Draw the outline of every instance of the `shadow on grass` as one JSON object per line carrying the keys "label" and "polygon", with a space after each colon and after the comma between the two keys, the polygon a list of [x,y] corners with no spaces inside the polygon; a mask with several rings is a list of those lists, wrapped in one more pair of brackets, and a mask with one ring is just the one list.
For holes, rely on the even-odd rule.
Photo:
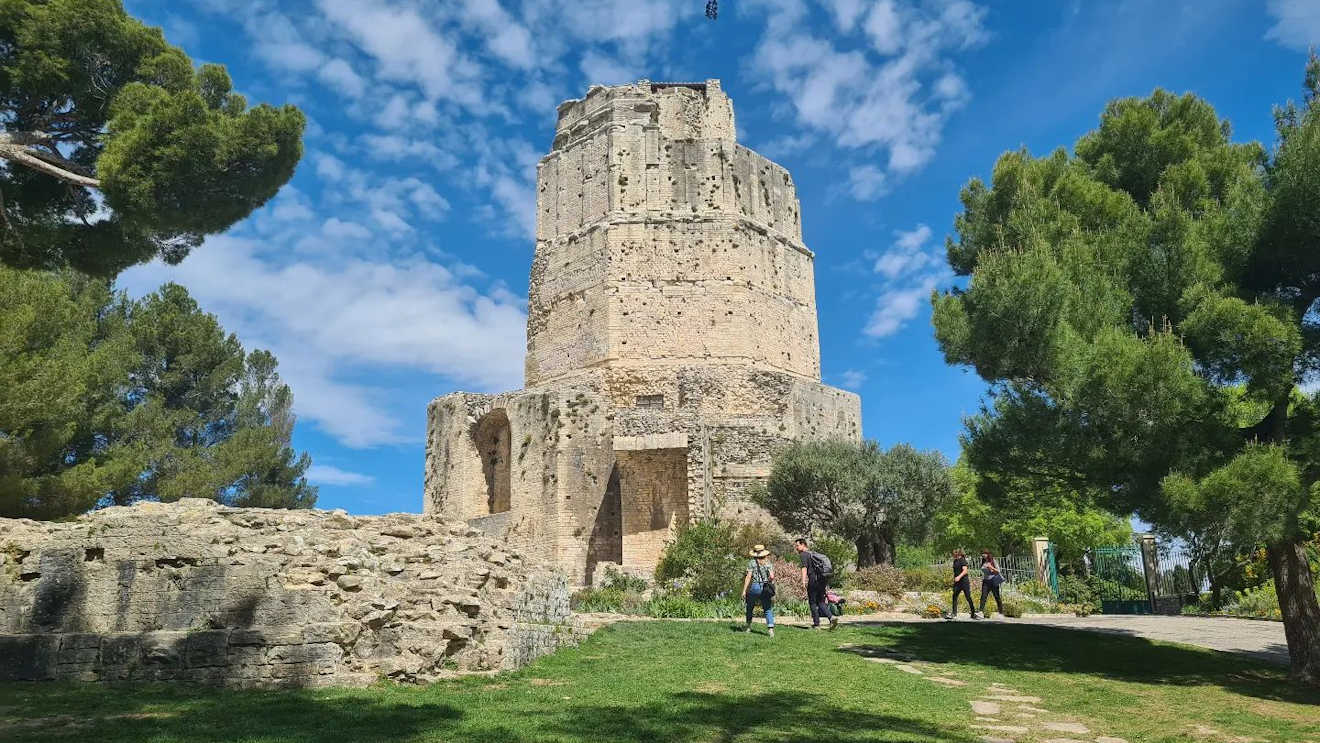
{"label": "shadow on grass", "polygon": [[822,739],[849,743],[867,741],[969,741],[967,733],[914,718],[842,708],[820,695],[805,692],[779,691],[745,695],[693,692],[675,693],[662,700],[642,706],[587,706],[570,708],[553,729],[570,740],[599,740],[641,742],[682,740],[726,743],[737,740],[771,743]]}
{"label": "shadow on grass", "polygon": [[463,712],[450,704],[413,699],[406,703],[370,699],[364,694],[351,697],[337,690],[228,691],[204,687],[183,685],[6,683],[0,686],[0,703],[10,705],[0,717],[0,739],[8,742],[62,740],[127,741],[160,740],[214,743],[233,741],[279,741],[283,743],[318,743],[322,741],[399,741],[462,719]]}
{"label": "shadow on grass", "polygon": [[398,691],[390,688],[350,691],[329,691],[324,696],[301,691],[229,692],[149,686],[116,687],[0,684],[0,703],[24,702],[14,690],[24,687],[42,700],[31,709],[21,706],[3,708],[7,720],[0,723],[0,738],[8,742],[65,740],[128,741],[157,740],[212,743],[223,741],[318,743],[333,741],[464,741],[470,743],[531,743],[535,741],[612,741],[622,743],[674,741],[782,743],[823,738],[845,743],[923,741],[965,743],[973,739],[966,730],[950,728],[911,717],[872,713],[838,706],[823,695],[793,691],[740,694],[685,692],[661,695],[643,704],[564,702],[562,706],[515,698],[499,704],[479,697],[428,703],[427,698],[446,694],[446,684],[424,689],[405,689],[393,701],[382,699]]}
{"label": "shadow on grass", "polygon": [[1102,633],[1045,626],[930,622],[925,624],[901,623],[860,623],[852,625],[863,631],[883,635],[889,642],[873,646],[861,645],[841,650],[862,654],[891,655],[895,652],[912,658],[940,663],[969,663],[1007,670],[1091,675],[1119,681],[1156,684],[1218,686],[1232,692],[1259,698],[1303,704],[1320,704],[1320,689],[1301,687],[1288,681],[1286,668],[1240,655],[1160,643],[1119,631]]}

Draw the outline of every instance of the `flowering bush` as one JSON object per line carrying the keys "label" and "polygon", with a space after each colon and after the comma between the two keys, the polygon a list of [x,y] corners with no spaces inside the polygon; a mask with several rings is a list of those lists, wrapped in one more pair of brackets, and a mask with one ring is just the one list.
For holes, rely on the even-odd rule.
{"label": "flowering bush", "polygon": [[800,562],[791,562],[779,557],[772,558],[773,571],[776,579],[776,603],[796,601],[805,602],[807,598],[806,588],[802,583],[800,578],[801,572]]}

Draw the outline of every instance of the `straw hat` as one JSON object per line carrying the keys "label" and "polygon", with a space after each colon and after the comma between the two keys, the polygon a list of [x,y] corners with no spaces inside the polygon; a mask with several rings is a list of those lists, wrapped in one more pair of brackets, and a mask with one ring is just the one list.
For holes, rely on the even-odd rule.
{"label": "straw hat", "polygon": [[761,543],[753,546],[749,554],[752,558],[762,558],[767,557],[771,554]]}

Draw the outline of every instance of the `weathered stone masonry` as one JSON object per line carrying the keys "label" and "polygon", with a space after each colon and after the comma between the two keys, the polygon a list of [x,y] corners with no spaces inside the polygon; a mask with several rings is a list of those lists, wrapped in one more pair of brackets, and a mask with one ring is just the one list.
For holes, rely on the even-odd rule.
{"label": "weathered stone masonry", "polygon": [[242,686],[362,685],[383,678],[422,682],[458,673],[515,668],[580,637],[570,617],[566,582],[463,523],[418,515],[351,517],[341,512],[224,508],[208,500],[186,499],[176,504],[147,503],[98,511],[66,524],[0,519],[0,680],[180,680]]}
{"label": "weathered stone masonry", "polygon": [[592,87],[585,98],[560,105],[554,145],[538,166],[537,244],[530,278],[526,390],[497,395],[454,393],[430,404],[424,510],[464,520],[530,554],[547,557],[577,583],[589,582],[605,563],[648,574],[677,525],[718,510],[743,519],[759,515],[742,495],[748,484],[766,478],[773,453],[789,441],[822,438],[860,439],[860,401],[855,394],[821,385],[812,255],[803,243],[798,199],[788,171],[736,142],[732,104],[715,79],[702,83]]}

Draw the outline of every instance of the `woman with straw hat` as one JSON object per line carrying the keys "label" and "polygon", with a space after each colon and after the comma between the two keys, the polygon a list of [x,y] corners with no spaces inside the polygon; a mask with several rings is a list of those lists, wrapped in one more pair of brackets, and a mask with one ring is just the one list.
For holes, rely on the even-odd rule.
{"label": "woman with straw hat", "polygon": [[767,627],[767,635],[774,637],[774,624],[773,597],[775,593],[773,567],[769,560],[770,553],[763,545],[757,544],[751,550],[742,593],[746,608],[746,627],[744,631],[750,631],[753,618],[755,604],[759,602],[763,609]]}

